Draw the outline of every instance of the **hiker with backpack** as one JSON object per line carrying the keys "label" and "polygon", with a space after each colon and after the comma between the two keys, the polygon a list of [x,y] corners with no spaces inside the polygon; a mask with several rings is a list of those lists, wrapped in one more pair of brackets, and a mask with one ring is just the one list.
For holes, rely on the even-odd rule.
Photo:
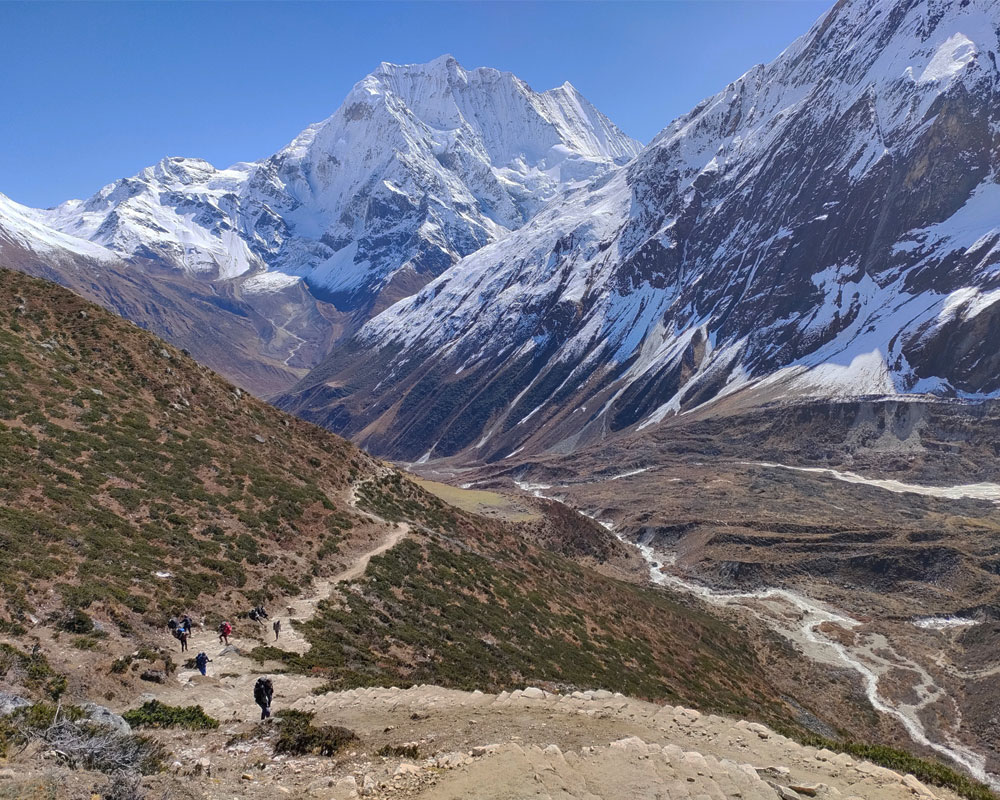
{"label": "hiker with backpack", "polygon": [[227,621],[223,621],[219,627],[219,634],[220,643],[229,644],[229,637],[232,632],[232,625]]}
{"label": "hiker with backpack", "polygon": [[188,647],[187,641],[188,639],[188,634],[183,628],[179,627],[174,631],[175,638],[177,638],[181,645],[181,652],[187,651]]}
{"label": "hiker with backpack", "polygon": [[207,675],[207,663],[212,663],[205,652],[199,652],[195,659],[195,663],[198,669],[203,676]]}
{"label": "hiker with backpack", "polygon": [[270,708],[273,696],[273,685],[271,679],[267,677],[259,677],[254,687],[254,700],[261,709],[261,720],[265,720],[271,716],[271,710]]}
{"label": "hiker with backpack", "polygon": [[193,621],[189,615],[185,614],[182,618],[180,622],[180,627],[184,629],[185,633],[190,636],[192,632]]}
{"label": "hiker with backpack", "polygon": [[281,627],[281,623],[280,620],[275,620],[272,626],[275,636],[275,641],[279,640],[278,639]]}

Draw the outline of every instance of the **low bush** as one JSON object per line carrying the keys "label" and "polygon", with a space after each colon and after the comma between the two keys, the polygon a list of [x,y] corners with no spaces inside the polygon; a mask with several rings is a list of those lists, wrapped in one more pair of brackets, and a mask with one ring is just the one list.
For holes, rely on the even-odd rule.
{"label": "low bush", "polygon": [[8,684],[21,685],[28,689],[42,694],[54,700],[58,699],[66,689],[67,683],[66,677],[57,673],[52,669],[44,655],[39,652],[25,653],[6,643],[0,643],[0,675]]}
{"label": "low bush", "polygon": [[354,741],[358,739],[353,731],[339,726],[312,726],[313,714],[294,710],[285,710],[278,713],[278,735],[274,744],[274,752],[295,755],[314,755],[333,756],[348,742]]}
{"label": "low bush", "polygon": [[35,741],[43,741],[46,749],[55,753],[60,762],[72,769],[82,768],[110,773],[125,771],[130,773],[151,774],[161,770],[165,754],[162,746],[149,739],[90,722],[80,709],[71,706],[63,708],[42,703],[38,703],[18,709],[0,721],[0,741],[5,752],[12,746],[24,747]]}
{"label": "low bush", "polygon": [[407,744],[397,745],[385,744],[376,754],[383,757],[391,758],[395,757],[402,758],[416,759],[419,757],[417,744],[412,743]]}
{"label": "low bush", "polygon": [[141,782],[141,774],[130,770],[117,770],[111,774],[107,784],[99,789],[101,799],[106,800],[144,800],[146,794]]}
{"label": "low bush", "polygon": [[904,774],[909,773],[924,783],[950,789],[969,800],[997,800],[997,795],[985,785],[938,762],[917,757],[908,752],[887,746],[855,741],[836,741],[817,736],[797,737],[804,744],[837,752],[842,752]]}
{"label": "low bush", "polygon": [[123,718],[134,727],[168,728],[175,727],[180,727],[192,730],[204,730],[217,728],[219,724],[217,720],[207,715],[200,705],[181,707],[166,705],[154,699],[143,704],[140,708],[131,710],[123,714]]}
{"label": "low bush", "polygon": [[92,620],[86,613],[79,609],[73,609],[60,618],[57,623],[57,627],[61,630],[71,633],[80,634],[86,634],[91,633],[94,629],[94,624]]}

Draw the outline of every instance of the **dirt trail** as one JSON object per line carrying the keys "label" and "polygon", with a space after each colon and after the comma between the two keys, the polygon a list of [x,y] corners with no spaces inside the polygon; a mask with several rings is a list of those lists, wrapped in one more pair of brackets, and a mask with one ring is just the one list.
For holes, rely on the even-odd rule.
{"label": "dirt trail", "polygon": [[307,652],[310,645],[294,622],[303,622],[312,618],[319,603],[329,597],[333,586],[338,583],[352,581],[362,576],[367,568],[370,559],[385,552],[393,547],[409,534],[410,526],[405,523],[398,523],[395,530],[373,549],[361,554],[346,568],[332,577],[314,582],[314,592],[306,597],[300,597],[287,605],[287,618],[282,623],[282,629],[277,644],[281,649],[300,654]]}
{"label": "dirt trail", "polygon": [[[805,797],[875,800],[957,800],[951,791],[927,788],[915,779],[844,755],[802,746],[758,724],[635,700],[603,690],[558,695],[534,688],[495,695],[423,685],[408,689],[374,688],[301,696],[294,707],[314,713],[317,723],[343,725],[357,732],[358,741],[335,759],[274,756],[266,742],[253,740],[224,744],[226,738],[248,726],[231,724],[210,735],[183,738],[175,751],[194,796],[208,800],[257,800],[286,796],[320,800],[403,797],[425,800],[522,800],[529,797],[544,800],[727,800],[801,800]],[[379,756],[385,745],[415,747],[406,755]],[[209,774],[189,773],[191,764],[210,762]]]}
{"label": "dirt trail", "polygon": [[[175,682],[155,689],[139,698],[139,702],[154,698],[171,705],[201,705],[209,715],[224,721],[246,720],[256,712],[251,698],[253,685],[259,675],[284,669],[284,665],[267,662],[262,664],[249,658],[249,653],[259,644],[274,644],[280,649],[301,654],[310,648],[309,642],[291,621],[304,622],[312,618],[319,603],[328,597],[336,584],[354,580],[363,575],[371,558],[389,550],[409,534],[410,526],[400,523],[373,547],[359,554],[339,573],[315,583],[312,594],[294,600],[288,605],[286,614],[273,614],[264,626],[245,619],[235,630],[228,646],[221,642],[217,634],[208,630],[196,630],[190,641],[186,658],[192,658],[201,650],[211,658],[207,676],[200,675],[197,670],[183,668],[178,671]],[[284,673],[275,686],[274,708],[286,707],[308,695],[323,682],[318,678]],[[275,644],[270,624],[276,619],[283,621],[280,636]],[[176,651],[177,645],[164,633],[162,645]]]}

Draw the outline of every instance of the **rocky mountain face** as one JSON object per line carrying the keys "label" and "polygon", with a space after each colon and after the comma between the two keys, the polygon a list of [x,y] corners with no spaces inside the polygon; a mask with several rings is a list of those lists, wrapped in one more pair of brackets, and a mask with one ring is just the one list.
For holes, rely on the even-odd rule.
{"label": "rocky mountain face", "polygon": [[[185,312],[215,328],[236,327],[242,334],[221,342],[184,342],[200,359],[264,395],[291,384],[326,354],[332,341],[396,300],[410,295],[460,259],[525,223],[548,201],[629,161],[641,149],[568,84],[539,94],[514,75],[484,68],[468,71],[447,55],[426,65],[383,64],[355,87],[331,118],[305,129],[288,147],[261,161],[219,169],[200,159],[170,157],[132,177],[116,181],[86,200],[71,200],[51,210],[26,209],[3,198],[0,217],[9,244],[45,253],[49,262],[95,258],[127,272],[133,264],[153,281],[182,282],[208,303]],[[228,368],[225,351],[261,351],[267,381]],[[47,276],[67,280],[72,269],[52,268]],[[134,314],[127,304],[111,305],[126,316]],[[149,303],[159,306],[155,291]]]}
{"label": "rocky mountain face", "polygon": [[374,451],[407,459],[465,454],[475,460],[499,460],[521,449],[568,451],[619,430],[641,429],[720,397],[748,404],[930,392],[943,397],[979,398],[1000,393],[1000,364],[994,344],[1000,322],[1000,184],[1000,118],[997,113],[1000,6],[990,0],[842,0],[774,61],[751,70],[666,128],[632,163],[553,203],[501,242],[485,247],[369,323],[279,403],[285,408],[357,438]]}

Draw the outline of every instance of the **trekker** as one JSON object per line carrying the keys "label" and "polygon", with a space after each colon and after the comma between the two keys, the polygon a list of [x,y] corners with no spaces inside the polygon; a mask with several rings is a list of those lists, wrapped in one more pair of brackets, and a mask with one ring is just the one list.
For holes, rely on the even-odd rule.
{"label": "trekker", "polygon": [[178,622],[175,617],[171,617],[168,621],[167,625],[172,634],[177,630],[178,626]]}
{"label": "trekker", "polygon": [[180,626],[184,629],[188,636],[191,636],[193,622],[190,616],[186,614],[181,618]]}
{"label": "trekker", "polygon": [[212,663],[205,652],[199,652],[195,659],[195,663],[198,669],[204,677],[207,673],[207,663]]}
{"label": "trekker", "polygon": [[263,623],[260,619],[256,608],[252,608],[248,613],[249,619],[256,622],[260,625],[263,625]]}
{"label": "trekker", "polygon": [[281,623],[280,620],[275,620],[272,626],[275,636],[275,641],[279,640],[278,639],[281,627]]}
{"label": "trekker", "polygon": [[187,641],[188,639],[188,635],[186,631],[182,628],[178,628],[175,632],[175,638],[177,638],[181,645],[181,652],[187,651],[188,647]]}
{"label": "trekker", "polygon": [[262,604],[255,609],[259,618],[265,620],[269,618],[269,616],[263,606]]}
{"label": "trekker", "polygon": [[261,677],[257,681],[254,687],[254,700],[261,709],[261,720],[267,719],[271,716],[271,712],[270,708],[273,696],[273,685],[271,679],[266,677]]}
{"label": "trekker", "polygon": [[232,627],[230,623],[225,621],[219,625],[220,643],[229,644],[229,637],[232,632]]}

